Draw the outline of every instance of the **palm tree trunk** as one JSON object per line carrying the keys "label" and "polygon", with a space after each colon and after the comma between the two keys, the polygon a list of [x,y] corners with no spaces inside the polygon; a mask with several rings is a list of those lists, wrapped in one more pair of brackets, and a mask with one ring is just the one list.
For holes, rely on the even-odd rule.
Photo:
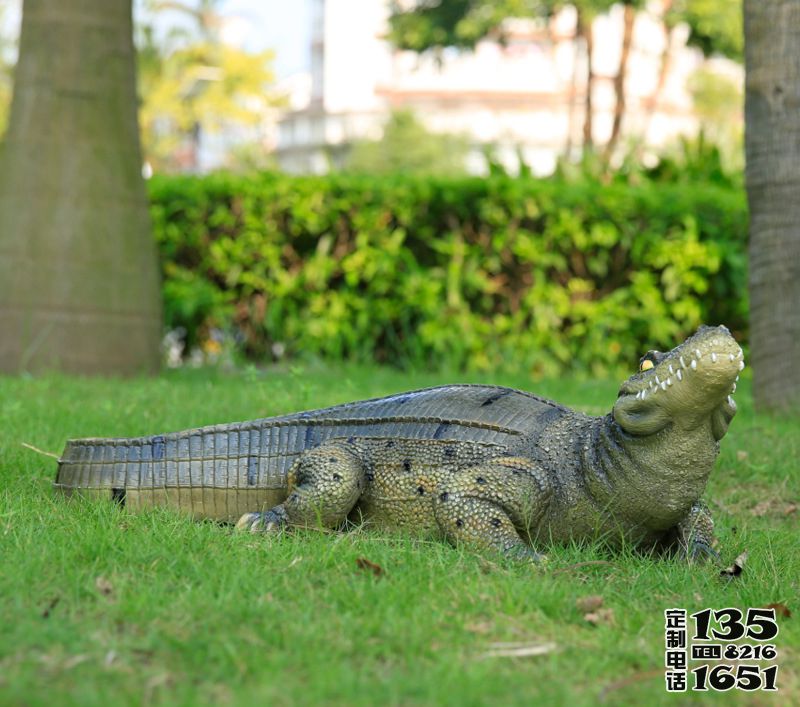
{"label": "palm tree trunk", "polygon": [[674,29],[667,23],[667,15],[672,6],[673,0],[664,0],[662,11],[662,29],[664,36],[665,45],[661,54],[656,85],[647,101],[645,108],[644,127],[642,133],[646,142],[647,136],[670,70],[671,66],[672,48]]}
{"label": "palm tree trunk", "polygon": [[746,177],[750,214],[750,297],[752,358],[755,402],[761,409],[782,409],[800,406],[800,110],[800,4],[795,0],[744,0],[746,91],[745,103],[746,133]]}
{"label": "palm tree trunk", "polygon": [[631,47],[636,14],[636,9],[630,4],[624,3],[624,19],[622,45],[619,68],[614,80],[615,102],[615,107],[611,134],[605,149],[605,156],[607,160],[611,157],[620,137],[623,118],[626,109],[625,92],[625,82],[627,75],[627,66]]}
{"label": "palm tree trunk", "polygon": [[573,137],[576,126],[577,116],[578,72],[582,51],[580,29],[580,22],[578,21],[574,32],[573,41],[573,64],[571,72],[567,97],[568,114],[567,119],[567,135],[564,150],[564,159],[570,159],[573,149]]}
{"label": "palm tree trunk", "polygon": [[593,100],[594,79],[593,58],[593,28],[592,17],[587,18],[579,12],[577,19],[577,27],[576,32],[579,37],[583,37],[585,42],[587,62],[586,67],[586,85],[583,133],[583,150],[585,154],[593,149],[593,121],[594,117]]}
{"label": "palm tree trunk", "polygon": [[159,279],[141,167],[130,0],[25,0],[16,81],[8,132],[0,163],[0,371],[57,369],[85,373],[131,373],[158,369],[161,325]]}

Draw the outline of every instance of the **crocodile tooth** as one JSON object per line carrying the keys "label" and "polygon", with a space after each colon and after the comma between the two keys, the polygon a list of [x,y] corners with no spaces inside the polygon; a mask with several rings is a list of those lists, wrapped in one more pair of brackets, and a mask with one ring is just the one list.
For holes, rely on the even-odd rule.
{"label": "crocodile tooth", "polygon": [[744,369],[745,365],[743,360],[739,362],[739,369],[740,371]]}
{"label": "crocodile tooth", "polygon": [[656,385],[659,385],[661,382],[658,376],[656,374],[655,378],[655,381]]}
{"label": "crocodile tooth", "polygon": [[727,399],[729,405],[733,406],[734,404],[734,402],[731,396],[729,395]]}
{"label": "crocodile tooth", "polygon": [[735,381],[732,386],[732,391],[730,392],[734,393],[736,392],[736,388],[737,388]]}
{"label": "crocodile tooth", "polygon": [[663,383],[662,381],[660,385],[662,390],[666,390],[667,384],[665,380]]}
{"label": "crocodile tooth", "polygon": [[696,370],[697,368],[697,362],[696,360],[692,360],[690,365],[693,370]]}
{"label": "crocodile tooth", "polygon": [[738,374],[735,379],[736,382],[738,382],[740,377],[739,376]]}
{"label": "crocodile tooth", "polygon": [[641,393],[641,399],[644,400],[646,396],[647,392],[646,390],[642,390]]}
{"label": "crocodile tooth", "polygon": [[687,367],[683,357],[681,355],[679,358],[680,366],[681,364],[682,368],[686,369],[686,367]]}
{"label": "crocodile tooth", "polygon": [[730,353],[732,354],[729,354],[729,359],[732,363],[735,359],[734,354]]}
{"label": "crocodile tooth", "polygon": [[701,359],[702,357],[702,355],[699,349],[695,349],[694,353],[695,352],[697,359]]}
{"label": "crocodile tooth", "polygon": [[668,386],[672,386],[673,384],[671,377],[669,378],[667,378],[666,383]]}
{"label": "crocodile tooth", "polygon": [[678,382],[682,380],[682,371],[680,370],[678,370],[676,375],[677,375]]}
{"label": "crocodile tooth", "polygon": [[713,353],[712,351],[711,356],[712,363],[716,363],[717,359],[717,355],[714,351]]}
{"label": "crocodile tooth", "polygon": [[670,374],[674,374],[674,372],[673,368],[671,364],[669,364],[668,369]]}

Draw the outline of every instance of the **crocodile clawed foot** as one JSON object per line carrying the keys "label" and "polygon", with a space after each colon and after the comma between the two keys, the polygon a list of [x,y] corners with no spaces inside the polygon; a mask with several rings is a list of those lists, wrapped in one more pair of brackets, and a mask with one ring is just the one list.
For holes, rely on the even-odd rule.
{"label": "crocodile clawed foot", "polygon": [[278,508],[263,512],[256,512],[244,514],[235,525],[236,530],[248,531],[252,533],[260,533],[279,532],[286,526],[287,520],[286,513],[282,509]]}
{"label": "crocodile clawed foot", "polygon": [[525,546],[515,546],[505,551],[504,555],[509,559],[516,562],[525,563],[531,563],[538,564],[546,562],[549,558],[545,555],[536,552],[532,549]]}
{"label": "crocodile clawed foot", "polygon": [[719,562],[721,559],[719,554],[707,543],[700,541],[693,541],[690,548],[685,551],[684,555],[686,560],[691,564],[703,564],[709,562]]}

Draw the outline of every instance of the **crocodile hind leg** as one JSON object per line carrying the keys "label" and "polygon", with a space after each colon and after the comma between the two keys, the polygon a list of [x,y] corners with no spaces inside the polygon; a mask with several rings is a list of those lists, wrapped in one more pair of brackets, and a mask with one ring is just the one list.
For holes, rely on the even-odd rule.
{"label": "crocodile hind leg", "polygon": [[246,514],[237,522],[236,528],[256,532],[278,530],[287,525],[336,527],[344,521],[364,489],[364,471],[363,462],[348,445],[337,442],[328,442],[302,454],[289,471],[288,480],[288,496],[284,502],[267,511]]}
{"label": "crocodile hind leg", "polygon": [[436,521],[445,537],[453,543],[461,543],[481,549],[491,548],[509,556],[536,561],[544,558],[531,548],[528,541],[545,512],[552,493],[546,475],[531,460],[520,457],[503,457],[484,464],[461,469],[440,486],[434,509]]}

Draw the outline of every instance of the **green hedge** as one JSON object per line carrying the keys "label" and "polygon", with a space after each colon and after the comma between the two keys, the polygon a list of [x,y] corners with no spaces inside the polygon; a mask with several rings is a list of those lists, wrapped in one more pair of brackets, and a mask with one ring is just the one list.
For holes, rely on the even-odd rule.
{"label": "green hedge", "polygon": [[702,183],[673,185],[645,181],[636,185],[582,181],[518,179],[506,177],[445,179],[337,175],[304,178],[271,173],[249,177],[218,174],[201,177],[158,177],[150,181],[152,213],[162,259],[167,327],[185,327],[189,346],[202,344],[215,329],[229,333],[247,356],[266,361],[276,353],[373,360],[394,364],[478,369],[523,368],[549,376],[568,370],[599,374],[633,362],[648,348],[668,347],[703,322],[727,324],[739,338],[746,338],[746,203],[742,191]]}

